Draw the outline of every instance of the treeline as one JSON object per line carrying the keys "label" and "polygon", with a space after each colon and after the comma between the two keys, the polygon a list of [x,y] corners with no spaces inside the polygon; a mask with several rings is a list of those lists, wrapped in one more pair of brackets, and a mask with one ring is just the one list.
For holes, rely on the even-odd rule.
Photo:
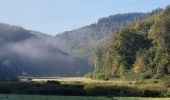
{"label": "treeline", "polygon": [[140,19],[133,22],[129,25],[117,31],[115,35],[109,40],[107,41],[107,45],[101,46],[97,48],[96,49],[94,53],[92,61],[94,66],[95,66],[95,71],[91,74],[89,74],[89,77],[100,79],[122,78],[131,79],[144,79],[157,78],[161,78],[165,76],[168,76],[170,72],[170,6],[167,6],[165,10],[161,10],[157,11],[153,15],[149,17],[144,19]]}
{"label": "treeline", "polygon": [[107,17],[100,18],[96,23],[90,25],[77,29],[71,31],[67,31],[56,36],[56,40],[55,45],[53,42],[53,46],[54,45],[58,47],[64,51],[69,53],[69,54],[83,58],[89,59],[93,51],[94,47],[95,47],[106,40],[111,36],[112,36],[115,31],[120,28],[129,24],[133,21],[140,18],[144,18],[148,16],[150,14],[148,13],[127,13],[123,14],[118,14]]}
{"label": "treeline", "polygon": [[12,80],[17,76],[21,75],[23,71],[27,73],[32,76],[63,76],[67,77],[76,76],[82,76],[88,72],[92,70],[92,68],[88,61],[77,57],[74,57],[65,52],[64,52],[56,47],[54,47],[41,38],[36,35],[33,34],[29,31],[21,27],[13,25],[3,24],[5,23],[0,23],[0,81],[5,80],[3,81]]}

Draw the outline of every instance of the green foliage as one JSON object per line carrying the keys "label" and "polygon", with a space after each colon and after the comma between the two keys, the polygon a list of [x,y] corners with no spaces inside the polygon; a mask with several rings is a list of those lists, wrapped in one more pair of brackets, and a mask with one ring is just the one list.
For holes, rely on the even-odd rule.
{"label": "green foliage", "polygon": [[119,30],[114,37],[109,40],[111,42],[109,42],[107,47],[105,47],[104,53],[100,54],[100,59],[102,59],[102,61],[100,61],[100,66],[103,67],[99,73],[102,72],[109,72],[111,77],[116,77],[127,78],[138,79],[159,78],[163,77],[170,74],[170,8],[169,6],[164,10],[160,10],[156,12],[151,17],[144,19],[137,20],[128,26]]}
{"label": "green foliage", "polygon": [[140,88],[138,87],[142,84],[145,84],[141,82],[142,83],[135,84],[135,86],[126,85],[118,84],[120,85],[115,85],[111,84],[108,82],[105,84],[100,82],[85,84],[78,83],[66,84],[62,84],[59,82],[51,81],[49,81],[45,83],[29,82],[5,82],[0,83],[0,93],[3,94],[13,94],[11,93],[20,94],[25,94],[44,95],[53,95],[78,96],[122,96],[134,96],[153,97],[159,97],[163,96],[162,93],[167,92],[165,88],[165,90],[158,88],[160,87],[148,86]]}
{"label": "green foliage", "polygon": [[88,72],[90,73],[85,74],[84,77],[87,78],[92,78],[92,73]]}
{"label": "green foliage", "polygon": [[111,37],[116,30],[131,23],[132,21],[140,18],[144,18],[149,15],[147,14],[149,13],[126,13],[124,14],[118,14],[102,18],[99,19],[98,22],[84,27],[70,31],[67,31],[61,34],[59,34],[56,36],[56,40],[55,45],[64,51],[65,51],[75,56],[77,56],[83,58],[89,59],[93,53],[93,49],[98,45],[99,45],[106,40]]}
{"label": "green foliage", "polygon": [[92,76],[91,78],[96,79],[109,80],[109,76],[108,73],[102,72],[94,72],[93,71]]}
{"label": "green foliage", "polygon": [[163,84],[168,88],[170,88],[170,76],[165,76],[162,80]]}
{"label": "green foliage", "polygon": [[136,54],[136,58],[134,63],[133,66],[133,71],[136,73],[141,73],[146,71],[146,66],[143,58],[141,54]]}

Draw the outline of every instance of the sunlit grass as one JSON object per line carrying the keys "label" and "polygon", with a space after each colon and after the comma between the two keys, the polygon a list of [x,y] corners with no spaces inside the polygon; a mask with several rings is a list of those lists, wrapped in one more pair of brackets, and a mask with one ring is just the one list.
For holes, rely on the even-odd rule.
{"label": "sunlit grass", "polygon": [[[39,78],[33,78],[33,80],[31,81],[38,82],[55,81],[57,81],[61,83],[62,84],[82,84],[86,86],[88,85],[98,87],[105,87],[109,86],[110,87],[114,86],[123,87],[123,86],[136,89],[139,90],[143,90],[141,91],[146,90],[157,91],[161,91],[161,93],[164,93],[166,95],[167,88],[162,84],[163,83],[158,80],[152,80],[136,81],[132,81],[120,79],[115,79],[107,81],[101,80],[94,80],[89,78],[77,77],[63,78],[65,77],[43,77]],[[152,100],[151,97],[150,99]]]}
{"label": "sunlit grass", "polygon": [[31,81],[38,82],[55,81],[58,81],[62,83],[85,83],[83,84],[94,83],[103,84],[108,85],[106,84],[113,85],[118,85],[122,84],[120,85],[127,84],[136,83],[136,81],[132,81],[120,80],[104,81],[105,80],[94,80],[89,78],[77,77],[63,78],[65,77],[45,77],[43,78],[32,78],[34,79]]}
{"label": "sunlit grass", "polygon": [[108,86],[106,85],[111,85],[126,86],[132,87],[145,88],[153,87],[158,88],[164,88],[162,84],[158,82],[159,83],[155,83],[150,80],[139,82],[141,81],[133,81],[118,79],[111,80],[107,81],[101,80],[94,80],[89,78],[77,77],[72,77],[68,78],[62,77],[43,77],[39,78],[33,78],[33,80],[31,81],[38,82],[54,81],[57,81],[61,83],[62,84],[90,84],[103,85]]}

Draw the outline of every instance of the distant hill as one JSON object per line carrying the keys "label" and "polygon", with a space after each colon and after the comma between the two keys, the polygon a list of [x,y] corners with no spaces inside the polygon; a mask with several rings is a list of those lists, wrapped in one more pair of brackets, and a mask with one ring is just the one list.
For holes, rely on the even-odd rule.
{"label": "distant hill", "polygon": [[60,34],[56,35],[56,40],[54,45],[53,43],[53,45],[70,54],[83,58],[89,58],[92,53],[93,49],[99,44],[103,42],[113,35],[115,31],[122,27],[127,25],[133,21],[140,18],[144,18],[148,16],[150,14],[148,13],[128,13],[126,14],[119,14],[106,17],[99,19],[97,23],[77,29],[71,31],[67,31]]}
{"label": "distant hill", "polygon": [[31,30],[29,30],[30,33],[35,35],[40,38],[44,40],[54,38],[54,36],[49,35],[45,33],[40,32]]}
{"label": "distant hill", "polygon": [[[58,48],[67,53],[75,57],[79,57],[83,59],[90,60],[90,58],[92,55],[94,50],[97,46],[105,41],[113,35],[116,30],[129,24],[133,21],[137,19],[144,18],[150,15],[149,14],[149,13],[129,13],[125,14],[119,14],[99,19],[97,23],[89,25],[90,26],[85,26],[81,28],[70,31],[65,32],[57,35],[58,36],[51,36],[40,32],[34,31],[30,31],[30,32],[43,40],[50,45],[56,48]],[[86,72],[92,70],[92,68],[88,66],[81,66],[88,71],[84,71]],[[90,64],[90,61],[89,62]]]}
{"label": "distant hill", "polygon": [[21,27],[0,23],[0,44],[1,42],[0,49],[1,49],[0,54],[0,76],[14,75],[23,73],[22,71],[34,76],[81,76],[89,72],[93,69],[88,60],[93,56],[93,52],[98,46],[105,45],[108,39],[112,37],[119,29],[128,25],[135,20],[140,19],[146,18],[152,14],[156,13],[157,11],[150,13],[135,13],[119,14],[106,17],[99,19],[98,22],[81,28],[70,31],[64,32],[55,36],[51,36],[44,33],[39,32],[25,29]]}
{"label": "distant hill", "polygon": [[129,25],[128,26],[121,29],[117,32],[115,34],[110,40],[109,38],[107,45],[106,45],[101,48],[97,48],[95,52],[95,54],[93,58],[93,63],[95,67],[95,71],[92,73],[92,77],[95,78],[109,79],[112,78],[127,78],[140,80],[154,78],[158,79],[162,79],[166,76],[170,76],[170,7],[169,5],[166,9],[158,11],[158,12],[147,18],[134,21]]}
{"label": "distant hill", "polygon": [[9,24],[0,23],[0,42],[4,44],[4,43],[13,42],[17,42],[28,39],[29,38],[34,38],[37,36],[33,34],[32,34],[28,31],[22,28],[23,27],[8,25]]}
{"label": "distant hill", "polygon": [[33,34],[29,31],[22,28],[22,27],[5,24],[1,23],[0,26],[0,73],[0,77],[7,78],[10,76],[16,75],[20,75],[23,71],[33,76],[80,76],[92,70],[89,64],[86,60],[81,59],[77,57],[73,57],[67,53],[64,52],[56,47],[54,47],[46,41],[44,39],[46,35],[42,35],[38,37],[38,35]]}

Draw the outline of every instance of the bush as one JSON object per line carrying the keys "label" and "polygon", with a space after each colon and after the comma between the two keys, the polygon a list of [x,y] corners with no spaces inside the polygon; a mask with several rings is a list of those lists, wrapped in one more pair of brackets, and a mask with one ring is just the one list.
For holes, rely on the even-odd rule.
{"label": "bush", "polygon": [[152,72],[151,71],[147,71],[141,74],[141,79],[151,79],[152,77]]}
{"label": "bush", "polygon": [[143,90],[143,92],[142,96],[147,97],[153,97],[157,96],[157,97],[161,95],[160,91],[147,90]]}
{"label": "bush", "polygon": [[49,80],[45,83],[50,84],[60,84],[60,82],[58,81],[49,81]]}
{"label": "bush", "polygon": [[170,76],[165,76],[167,77],[164,77],[162,81],[163,81],[164,85],[168,88],[170,88]]}
{"label": "bush", "polygon": [[168,89],[167,93],[165,95],[166,97],[170,97],[170,90]]}
{"label": "bush", "polygon": [[143,92],[141,92],[136,88],[134,88],[126,86],[116,86],[118,85],[113,86],[105,85],[107,86],[101,85],[93,84],[89,84],[85,86],[85,89],[88,95],[95,96],[103,96],[107,95],[118,96],[139,96],[143,95],[141,93]]}
{"label": "bush", "polygon": [[109,80],[109,76],[105,75],[107,74],[101,73],[93,73],[92,78],[93,79],[105,80]]}
{"label": "bush", "polygon": [[132,71],[127,71],[124,73],[124,77],[127,79],[132,80],[140,80],[141,79],[139,74],[135,73]]}
{"label": "bush", "polygon": [[88,73],[83,76],[86,78],[92,78],[92,73]]}
{"label": "bush", "polygon": [[107,68],[104,69],[96,70],[91,73],[91,77],[92,79],[103,80],[108,80],[112,77],[110,71],[107,71],[110,69],[105,69]]}

